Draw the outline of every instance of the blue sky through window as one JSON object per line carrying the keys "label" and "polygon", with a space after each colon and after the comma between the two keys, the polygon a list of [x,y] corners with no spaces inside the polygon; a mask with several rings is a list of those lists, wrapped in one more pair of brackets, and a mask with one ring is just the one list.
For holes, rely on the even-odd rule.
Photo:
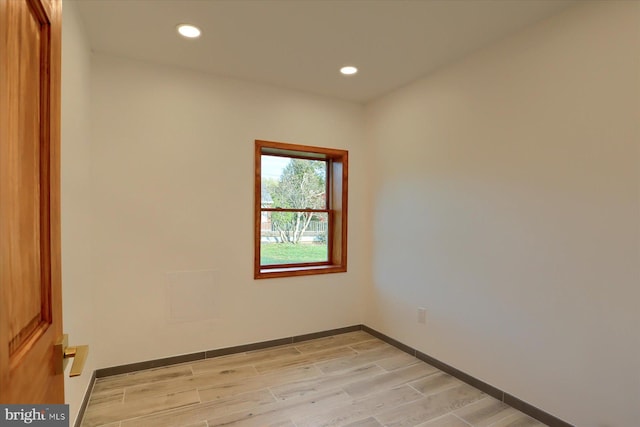
{"label": "blue sky through window", "polygon": [[284,169],[289,163],[291,159],[286,157],[272,156],[266,155],[262,155],[261,171],[261,175],[262,179],[277,179],[281,176]]}

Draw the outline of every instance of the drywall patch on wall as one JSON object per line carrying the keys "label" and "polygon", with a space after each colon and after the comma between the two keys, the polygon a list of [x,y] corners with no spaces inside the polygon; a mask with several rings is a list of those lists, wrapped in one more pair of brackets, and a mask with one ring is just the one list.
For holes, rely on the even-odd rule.
{"label": "drywall patch on wall", "polygon": [[220,296],[218,274],[218,270],[202,270],[198,271],[175,271],[166,273],[167,319],[169,323],[178,323],[209,320],[219,318],[219,302]]}

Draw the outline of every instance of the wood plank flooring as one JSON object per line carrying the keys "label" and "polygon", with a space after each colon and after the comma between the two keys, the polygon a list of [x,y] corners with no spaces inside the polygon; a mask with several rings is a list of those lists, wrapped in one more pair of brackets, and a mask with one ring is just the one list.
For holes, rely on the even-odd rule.
{"label": "wood plank flooring", "polygon": [[212,427],[216,426],[303,427],[336,426],[361,427],[400,426],[444,427],[536,427],[544,425],[480,391],[362,331],[357,331],[299,343],[98,379],[95,384],[81,425],[85,427]]}

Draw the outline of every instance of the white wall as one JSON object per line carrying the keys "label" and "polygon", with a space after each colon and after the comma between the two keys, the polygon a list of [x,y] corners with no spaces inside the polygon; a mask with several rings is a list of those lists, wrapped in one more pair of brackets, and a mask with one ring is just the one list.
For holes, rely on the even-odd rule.
{"label": "white wall", "polygon": [[[368,201],[367,165],[363,137],[363,109],[360,105],[172,68],[101,55],[92,56],[91,103],[94,286],[96,294],[95,320],[98,340],[95,351],[99,367],[103,367],[314,332],[361,323],[363,314],[362,289],[366,273],[370,270],[369,246],[370,214],[364,210]],[[348,149],[351,155],[350,178],[349,271],[345,273],[298,278],[253,280],[253,235],[254,139],[261,139]],[[167,272],[192,271],[198,277],[182,280],[185,292],[169,301],[167,290]],[[181,309],[204,314],[205,319],[189,322],[176,322],[169,313],[169,303],[177,302]],[[199,277],[202,270],[212,270],[211,277]]]}
{"label": "white wall", "polygon": [[96,366],[94,323],[92,314],[94,307],[92,292],[94,280],[91,268],[91,214],[90,207],[91,191],[90,186],[91,164],[89,130],[90,89],[90,50],[85,38],[83,27],[74,3],[65,0],[63,4],[62,94],[61,202],[63,311],[63,324],[65,332],[69,334],[70,345],[90,344],[90,352],[83,376],[73,378],[65,377],[65,398],[69,405],[73,423],[92,373]]}
{"label": "white wall", "polygon": [[[368,140],[375,145],[374,231],[373,286],[370,291],[365,323],[580,427],[635,426],[640,418],[640,309],[640,15],[640,2],[588,2],[541,23],[381,99],[368,107]],[[417,324],[417,306],[427,307],[427,325]]]}

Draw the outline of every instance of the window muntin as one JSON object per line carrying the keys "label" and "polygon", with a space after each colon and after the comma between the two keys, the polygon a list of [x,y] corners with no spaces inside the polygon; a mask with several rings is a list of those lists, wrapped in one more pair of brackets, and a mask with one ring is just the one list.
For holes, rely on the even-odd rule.
{"label": "window muntin", "polygon": [[255,257],[255,278],[277,277],[306,274],[316,274],[346,271],[347,181],[348,151],[264,141],[256,141],[256,204]]}

